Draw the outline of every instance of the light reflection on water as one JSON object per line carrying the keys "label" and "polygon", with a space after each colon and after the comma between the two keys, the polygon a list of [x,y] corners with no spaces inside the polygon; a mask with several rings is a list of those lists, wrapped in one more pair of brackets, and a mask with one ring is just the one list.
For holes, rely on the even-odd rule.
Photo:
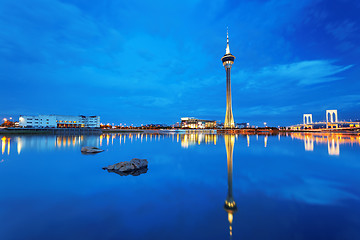
{"label": "light reflection on water", "polygon": [[[145,142],[160,141],[166,137],[170,137],[173,142],[180,142],[182,148],[188,148],[195,145],[208,144],[216,145],[218,140],[219,135],[206,133],[183,133],[179,134],[169,133],[159,133],[123,133],[103,134],[98,137],[84,135],[68,136],[70,135],[58,136],[38,136],[34,137],[26,136],[17,136],[13,137],[9,136],[2,136],[1,141],[1,151],[2,155],[10,155],[11,147],[11,143],[19,156],[23,149],[30,149],[47,150],[55,148],[61,148],[83,146],[94,146],[99,147],[117,144],[121,145],[126,144],[126,140],[131,142],[136,141]],[[286,133],[286,134],[277,134],[277,141],[281,141],[281,137],[290,137],[293,139],[298,139],[303,141],[305,151],[314,151],[314,145],[327,146],[329,156],[330,155],[340,155],[340,151],[341,145],[360,146],[360,135],[356,135],[331,133]],[[253,135],[235,135],[236,140],[239,136],[243,137],[246,136],[246,141],[247,147],[251,147],[251,138],[255,135],[258,142],[262,137],[264,144],[264,148],[268,147],[268,140],[270,135],[266,134],[255,134]],[[270,141],[276,141],[274,137]]]}
{"label": "light reflection on water", "polygon": [[[110,205],[119,211],[117,215],[125,214],[130,222],[142,221],[146,212],[150,212],[150,221],[145,221],[149,226],[141,226],[147,230],[168,224],[167,208],[165,224],[158,217],[164,207],[169,206],[173,215],[178,216],[175,207],[181,209],[189,221],[208,222],[202,230],[213,231],[217,239],[226,239],[230,237],[246,239],[289,239],[303,228],[312,228],[305,224],[317,226],[310,217],[313,210],[322,217],[312,217],[324,223],[329,234],[323,233],[311,234],[319,229],[299,233],[299,239],[320,239],[317,235],[325,236],[329,239],[358,239],[360,224],[353,223],[354,216],[343,209],[349,208],[356,213],[360,212],[352,203],[358,204],[360,193],[355,188],[360,180],[355,177],[360,164],[353,159],[360,149],[360,139],[359,135],[290,133],[281,135],[220,135],[209,133],[117,133],[100,135],[60,136],[43,135],[33,136],[2,136],[2,161],[15,156],[22,160],[19,169],[15,161],[1,168],[0,181],[4,183],[11,179],[16,182],[19,177],[20,186],[26,181],[34,181],[28,197],[25,193],[13,192],[3,185],[0,203],[10,208],[12,202],[18,195],[26,201],[36,197],[39,183],[32,179],[41,176],[41,181],[49,180],[49,186],[41,186],[40,191],[54,189],[65,199],[74,199],[74,194],[69,190],[90,192],[81,203],[91,201],[93,194],[106,192],[106,197],[96,197],[96,203],[84,208],[84,212],[108,204],[109,199],[114,199],[116,205]],[[130,156],[144,152],[148,155],[150,164],[148,173],[135,178],[131,178],[108,175],[101,171],[101,167],[118,160],[119,155]],[[328,220],[328,215],[317,209],[325,209],[345,220],[344,225],[352,230],[348,238],[337,238],[330,227],[335,223],[341,225],[336,218]],[[40,168],[58,155],[62,155],[57,161],[53,162],[56,166],[48,176],[44,170],[27,176],[28,169],[33,165]],[[82,146],[94,146],[109,150],[96,156],[86,156],[76,155]],[[190,233],[190,239],[200,239],[204,233],[188,226]],[[21,210],[8,216],[21,215],[27,225],[34,227]],[[178,222],[174,224],[185,228],[185,220],[181,219],[169,218]],[[172,229],[179,235],[172,239],[184,239],[183,230]],[[69,219],[85,221],[89,216],[81,215]],[[189,209],[192,205],[204,210],[192,213]],[[155,196],[142,194],[147,188],[154,192]],[[331,155],[339,155],[332,161],[327,161]],[[14,171],[21,173],[18,178],[13,178]],[[40,209],[55,200],[50,200],[39,207]],[[213,217],[201,218],[199,212]],[[52,181],[52,175],[64,182]],[[340,158],[340,147],[346,157]],[[209,193],[203,190],[207,186],[211,189]],[[69,173],[68,166],[76,168]],[[61,219],[65,213],[56,213]],[[104,191],[106,187],[110,189],[111,194]],[[57,222],[52,218],[43,221]],[[122,196],[117,191],[127,191]],[[92,168],[82,171],[89,164]],[[260,228],[265,234],[256,233]],[[42,232],[39,239],[46,239]],[[122,206],[129,206],[131,210],[127,210]],[[134,237],[128,233],[125,238]],[[284,220],[286,227],[280,226]],[[14,209],[20,207],[14,203]],[[300,206],[300,211],[293,210]],[[341,205],[341,212],[336,212]],[[43,158],[47,161],[36,161]],[[6,196],[12,196],[9,201]],[[168,181],[173,185],[166,185]],[[278,231],[268,230],[274,228]]]}

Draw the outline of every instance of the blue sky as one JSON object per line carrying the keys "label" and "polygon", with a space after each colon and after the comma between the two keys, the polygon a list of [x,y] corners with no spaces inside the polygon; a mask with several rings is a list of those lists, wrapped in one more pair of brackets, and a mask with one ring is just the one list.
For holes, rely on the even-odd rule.
{"label": "blue sky", "polygon": [[232,70],[233,111],[236,122],[248,122],[261,126],[264,121],[273,126],[293,124],[302,121],[302,113],[313,113],[313,119],[319,121],[325,119],[325,109],[338,109],[340,119],[360,119],[360,44],[360,2],[355,0],[307,0],[297,1],[287,0],[221,1],[190,0],[178,1],[123,1],[107,0],[101,1],[79,0],[1,0],[0,5],[0,117],[16,117],[20,114],[38,114],[101,115],[102,122],[135,124],[156,123],[174,123],[187,116],[224,121],[225,112],[225,72],[220,59],[225,54],[227,25],[230,33],[230,50],[236,57]]}

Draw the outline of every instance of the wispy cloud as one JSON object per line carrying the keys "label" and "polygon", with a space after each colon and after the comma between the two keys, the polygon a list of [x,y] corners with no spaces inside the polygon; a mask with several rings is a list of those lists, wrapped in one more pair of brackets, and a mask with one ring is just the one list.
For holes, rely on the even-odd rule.
{"label": "wispy cloud", "polygon": [[335,61],[327,60],[310,60],[308,61],[304,61],[281,65],[277,65],[263,68],[255,72],[240,72],[232,78],[236,81],[244,81],[246,88],[261,88],[268,87],[272,85],[276,88],[286,85],[294,85],[303,87],[306,86],[334,81],[343,79],[338,74],[351,68],[354,65],[349,65],[343,66],[335,64]]}

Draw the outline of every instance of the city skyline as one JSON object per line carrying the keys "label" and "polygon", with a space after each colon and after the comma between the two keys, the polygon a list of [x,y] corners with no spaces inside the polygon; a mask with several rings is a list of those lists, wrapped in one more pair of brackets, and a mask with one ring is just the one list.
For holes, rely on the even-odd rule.
{"label": "city skyline", "polygon": [[100,115],[103,123],[128,124],[164,123],[172,124],[187,116],[223,121],[226,104],[224,69],[219,60],[224,51],[224,36],[228,25],[231,33],[232,52],[237,58],[236,67],[232,72],[232,106],[236,122],[247,122],[261,127],[265,121],[269,126],[288,125],[302,122],[302,114],[312,112],[314,119],[324,120],[325,109],[339,109],[339,119],[360,119],[359,52],[360,3],[342,0],[293,2],[288,0],[276,1],[219,1],[208,3],[203,1],[163,2],[134,1],[130,2],[114,1],[99,2],[95,1],[63,1],[53,0],[15,1],[5,0],[0,3],[1,48],[0,53],[1,91],[0,117],[43,114],[80,115]]}

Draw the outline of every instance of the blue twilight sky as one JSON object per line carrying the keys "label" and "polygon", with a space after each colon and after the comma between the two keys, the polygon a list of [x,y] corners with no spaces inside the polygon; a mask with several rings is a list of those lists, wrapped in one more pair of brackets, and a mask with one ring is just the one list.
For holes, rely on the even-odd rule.
{"label": "blue twilight sky", "polygon": [[16,117],[20,114],[38,114],[101,115],[102,122],[135,124],[150,123],[174,123],[187,116],[223,121],[225,113],[225,72],[220,59],[225,54],[226,40],[226,27],[229,26],[231,53],[237,57],[232,69],[233,112],[236,122],[249,122],[258,126],[265,122],[273,126],[302,122],[302,113],[313,113],[313,118],[317,121],[325,119],[325,109],[338,109],[340,119],[360,119],[360,0],[273,0],[233,1],[215,0],[152,1],[136,0],[129,1],[109,0],[0,0],[0,117]]}

